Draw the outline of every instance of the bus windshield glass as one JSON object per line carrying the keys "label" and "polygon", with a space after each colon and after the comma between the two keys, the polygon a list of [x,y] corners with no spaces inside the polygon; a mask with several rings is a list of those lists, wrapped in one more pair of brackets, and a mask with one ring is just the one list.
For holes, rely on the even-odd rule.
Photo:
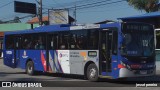
{"label": "bus windshield glass", "polygon": [[148,57],[153,55],[154,53],[154,47],[155,49],[154,42],[154,30],[152,25],[144,24],[132,24],[128,23],[130,24],[124,24],[122,31],[122,37],[123,37],[122,41],[121,50],[121,54],[127,56],[141,56]]}

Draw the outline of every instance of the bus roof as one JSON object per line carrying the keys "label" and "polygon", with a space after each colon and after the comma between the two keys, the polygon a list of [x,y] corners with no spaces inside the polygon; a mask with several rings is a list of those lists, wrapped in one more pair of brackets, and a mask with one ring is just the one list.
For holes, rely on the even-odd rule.
{"label": "bus roof", "polygon": [[21,34],[34,33],[46,32],[57,31],[65,31],[69,30],[69,25],[49,25],[47,26],[43,26],[37,27],[33,29],[28,29],[19,31],[15,31],[5,32],[5,35],[12,34]]}
{"label": "bus roof", "polygon": [[62,31],[76,30],[85,29],[90,29],[99,28],[114,27],[119,27],[120,23],[118,22],[114,23],[104,24],[87,24],[83,25],[85,24],[81,25],[73,25],[65,24],[57,25],[53,25],[43,26],[32,29],[23,30],[19,31],[15,31],[5,32],[5,35],[16,34],[25,34],[29,33],[27,34],[32,33],[36,33],[47,32]]}

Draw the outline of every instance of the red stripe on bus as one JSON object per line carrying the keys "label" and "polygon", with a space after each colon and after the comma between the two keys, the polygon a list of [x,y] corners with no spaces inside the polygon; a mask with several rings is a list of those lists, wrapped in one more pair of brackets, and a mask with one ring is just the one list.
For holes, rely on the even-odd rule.
{"label": "red stripe on bus", "polygon": [[118,64],[118,68],[124,68],[126,67],[121,64]]}
{"label": "red stripe on bus", "polygon": [[46,70],[46,62],[43,52],[41,50],[41,59],[44,70],[45,72]]}

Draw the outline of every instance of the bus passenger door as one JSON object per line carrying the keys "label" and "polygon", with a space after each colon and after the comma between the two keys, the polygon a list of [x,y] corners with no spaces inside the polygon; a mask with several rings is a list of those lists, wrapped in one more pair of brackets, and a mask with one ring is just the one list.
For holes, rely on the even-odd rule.
{"label": "bus passenger door", "polygon": [[101,34],[100,37],[100,42],[101,40],[100,44],[101,42],[100,47],[100,68],[101,70],[99,71],[104,72],[112,71],[111,70],[111,52],[110,54],[111,50],[111,43],[112,31],[103,31],[99,34]]}
{"label": "bus passenger door", "polygon": [[4,57],[4,65],[8,66],[12,68],[15,68],[16,67],[15,58],[15,54],[14,45],[15,41],[14,43],[15,38],[14,40],[14,35],[7,35],[9,36],[5,36],[5,44]]}
{"label": "bus passenger door", "polygon": [[15,41],[14,46],[14,57],[15,63],[15,67],[20,67],[20,47],[21,43],[20,45],[21,39],[21,37],[19,36],[15,36],[15,40],[14,43]]}
{"label": "bus passenger door", "polygon": [[111,30],[107,29],[109,30],[101,31],[100,32],[100,40],[99,38],[100,42],[100,48],[99,46],[100,54],[100,61],[99,66],[100,70],[100,74],[102,74],[102,72],[106,72],[105,74],[108,72],[112,72],[112,62],[113,54],[116,53],[117,53],[117,43],[114,42],[117,42],[118,38],[117,35],[118,35],[117,31]]}

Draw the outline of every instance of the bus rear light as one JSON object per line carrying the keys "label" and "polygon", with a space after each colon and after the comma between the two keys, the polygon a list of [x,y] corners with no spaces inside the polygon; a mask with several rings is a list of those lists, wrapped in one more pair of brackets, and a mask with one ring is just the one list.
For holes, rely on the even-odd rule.
{"label": "bus rear light", "polygon": [[124,65],[120,64],[118,64],[118,68],[126,68]]}

